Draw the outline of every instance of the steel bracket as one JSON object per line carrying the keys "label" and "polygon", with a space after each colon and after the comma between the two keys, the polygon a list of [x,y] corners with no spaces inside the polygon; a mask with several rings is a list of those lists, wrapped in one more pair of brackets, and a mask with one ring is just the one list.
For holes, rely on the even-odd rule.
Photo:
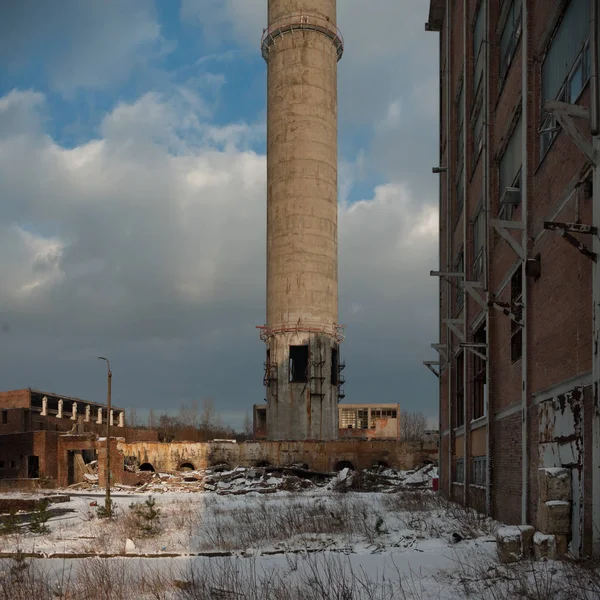
{"label": "steel bracket", "polygon": [[548,113],[553,114],[557,121],[565,132],[592,163],[597,165],[596,154],[593,146],[586,138],[580,129],[578,128],[573,119],[576,118],[589,121],[590,116],[588,108],[555,100],[553,101],[547,101],[544,106],[545,109]]}
{"label": "steel bracket", "polygon": [[495,219],[491,219],[491,224],[498,233],[511,247],[522,261],[526,258],[525,252],[522,246],[508,231],[508,229],[523,229],[523,224],[519,221],[508,221]]}
{"label": "steel bracket", "polygon": [[518,304],[514,305],[510,303],[508,303],[494,300],[490,302],[490,306],[501,312],[507,316],[518,325],[522,327],[523,323],[522,319],[517,316],[513,311],[514,310],[522,307],[523,306]]}
{"label": "steel bracket", "polygon": [[485,349],[487,353],[487,350],[488,345],[485,343],[460,343],[460,347],[466,349],[482,359],[487,361],[487,355],[479,351],[479,349]]}
{"label": "steel bracket", "polygon": [[474,291],[477,289],[482,289],[483,287],[482,283],[478,281],[465,281],[461,284],[470,296],[478,303],[481,308],[486,309],[487,305],[485,300],[478,291]]}
{"label": "steel bracket", "polygon": [[556,231],[559,235],[580,252],[594,262],[597,262],[597,254],[591,250],[582,242],[575,237],[570,232],[585,234],[597,235],[598,227],[571,223],[563,223],[544,221],[544,229]]}
{"label": "steel bracket", "polygon": [[448,361],[447,349],[447,345],[445,344],[433,343],[435,344],[431,344],[431,348],[437,351],[440,356],[445,360],[443,361]]}
{"label": "steel bracket", "polygon": [[463,332],[456,326],[463,323],[463,319],[443,319],[443,323],[446,324],[449,329],[464,343],[465,337]]}
{"label": "steel bracket", "polygon": [[[423,361],[423,363],[435,376],[439,378],[440,376],[439,365],[440,365],[439,361]],[[438,370],[435,369],[436,365],[438,368]]]}

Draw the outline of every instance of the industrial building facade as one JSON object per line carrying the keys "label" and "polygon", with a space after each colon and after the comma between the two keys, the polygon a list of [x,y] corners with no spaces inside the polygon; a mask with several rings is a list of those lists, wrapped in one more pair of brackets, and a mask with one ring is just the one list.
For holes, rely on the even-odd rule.
{"label": "industrial building facade", "polygon": [[439,278],[440,338],[432,344],[440,358],[424,362],[440,379],[440,489],[451,498],[474,507],[506,523],[538,525],[542,509],[538,485],[539,468],[568,468],[571,480],[569,542],[574,553],[600,552],[600,423],[594,385],[598,380],[598,318],[593,319],[593,307],[598,312],[600,192],[598,181],[598,7],[598,0],[430,0],[427,30],[439,32],[440,88],[439,164],[432,169],[440,179],[440,252],[438,269],[430,274]]}

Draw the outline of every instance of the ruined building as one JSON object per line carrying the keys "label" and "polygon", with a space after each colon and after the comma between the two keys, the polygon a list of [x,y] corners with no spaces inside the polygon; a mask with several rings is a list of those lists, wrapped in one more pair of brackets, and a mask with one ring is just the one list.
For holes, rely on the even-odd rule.
{"label": "ruined building", "polygon": [[[477,508],[508,524],[530,524],[547,533],[553,513],[562,513],[552,522],[569,541],[574,553],[600,552],[600,413],[593,389],[599,378],[598,318],[592,318],[600,303],[599,238],[600,211],[598,77],[598,0],[430,0],[427,30],[439,33],[440,71],[439,163],[433,166],[440,183],[440,251],[438,271],[432,272],[440,281],[440,338],[432,341],[440,359],[425,362],[440,379],[441,491],[451,498]],[[557,498],[549,497],[548,476],[559,474],[568,484]]]}
{"label": "ruined building", "polygon": [[260,334],[266,345],[265,379],[267,410],[267,436],[269,440],[330,440],[338,438],[338,400],[341,390],[339,345],[342,339],[338,322],[337,213],[337,63],[343,53],[343,40],[336,26],[336,0],[268,0],[268,28],[264,30],[261,45],[268,73],[267,140],[267,321]]}

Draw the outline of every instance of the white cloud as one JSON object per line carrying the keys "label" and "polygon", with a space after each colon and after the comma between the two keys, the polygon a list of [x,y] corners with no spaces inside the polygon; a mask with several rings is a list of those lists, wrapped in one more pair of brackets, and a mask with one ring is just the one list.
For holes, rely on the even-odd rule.
{"label": "white cloud", "polygon": [[[47,136],[24,123],[22,132],[0,133],[0,193],[5,200],[0,207],[0,222],[9,224],[0,255],[2,311],[0,321],[19,333],[19,343],[10,344],[10,353],[0,349],[0,374],[16,377],[18,360],[32,362],[43,375],[43,360],[31,348],[52,344],[55,356],[92,356],[102,348],[128,369],[130,395],[138,384],[147,396],[137,406],[150,402],[159,407],[161,395],[190,400],[200,387],[203,393],[225,394],[230,407],[245,407],[262,398],[261,379],[262,350],[254,326],[264,321],[266,190],[266,157],[247,149],[246,136],[256,134],[257,126],[246,124],[218,128],[194,114],[193,106],[175,97],[148,93],[131,104],[119,104],[103,121],[100,138],[67,150]],[[434,334],[435,291],[427,273],[437,254],[433,212],[427,199],[417,198],[405,184],[395,183],[378,186],[372,199],[339,207],[340,281],[340,318],[350,326],[344,351],[355,363],[349,372],[358,396],[371,379],[362,355],[366,350],[379,362],[379,348],[388,347],[387,357],[401,340],[409,364]],[[24,106],[29,102],[28,121],[35,122],[41,98],[23,93]],[[391,393],[390,381],[381,381],[382,395]],[[148,366],[159,360],[160,368],[151,373]],[[72,387],[64,392],[83,393]],[[11,105],[4,97],[0,106]]]}

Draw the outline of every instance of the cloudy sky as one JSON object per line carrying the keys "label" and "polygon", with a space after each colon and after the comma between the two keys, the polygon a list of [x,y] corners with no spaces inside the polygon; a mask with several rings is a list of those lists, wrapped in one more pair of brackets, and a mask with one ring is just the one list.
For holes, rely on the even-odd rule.
{"label": "cloudy sky", "polygon": [[[105,397],[105,373],[97,355],[109,356],[113,367],[113,401],[126,408],[172,410],[185,403],[211,396],[224,421],[238,427],[251,404],[263,402],[262,369],[264,350],[255,327],[265,321],[266,125],[266,67],[259,53],[259,39],[266,22],[266,0],[104,0],[100,2],[22,0],[4,5],[0,31],[0,389],[31,387],[98,401]],[[405,410],[422,409],[429,417],[437,413],[437,380],[421,363],[436,358],[429,345],[437,339],[437,282],[427,273],[437,266],[437,178],[430,173],[437,160],[437,34],[424,33],[428,0],[338,0],[338,21],[347,47],[339,68],[339,262],[340,322],[348,326],[342,352],[346,362],[346,402],[399,402]]]}

